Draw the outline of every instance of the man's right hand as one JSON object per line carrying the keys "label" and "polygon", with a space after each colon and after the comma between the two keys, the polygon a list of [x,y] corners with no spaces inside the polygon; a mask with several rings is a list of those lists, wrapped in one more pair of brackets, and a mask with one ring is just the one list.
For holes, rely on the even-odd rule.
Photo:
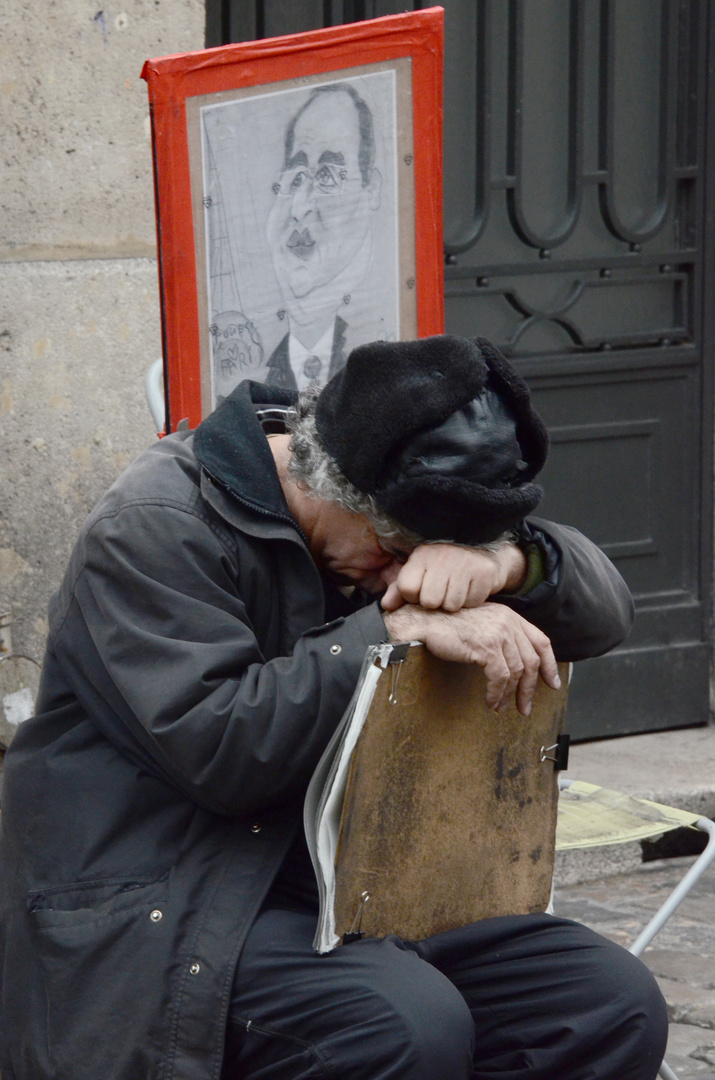
{"label": "man's right hand", "polygon": [[524,716],[529,716],[539,675],[551,688],[558,689],[560,685],[557,665],[549,639],[543,632],[506,606],[491,601],[478,606],[454,612],[428,610],[409,603],[395,611],[384,615],[385,624],[393,640],[421,640],[434,655],[444,660],[478,664],[484,669],[487,680],[486,705],[497,711],[504,707],[514,693],[517,708]]}
{"label": "man's right hand", "polygon": [[381,601],[383,609],[393,612],[407,602],[426,608],[455,612],[465,607],[477,607],[497,593],[516,591],[522,585],[527,569],[527,560],[520,547],[514,543],[507,543],[494,550],[442,543],[420,545],[409,556],[390,583]]}

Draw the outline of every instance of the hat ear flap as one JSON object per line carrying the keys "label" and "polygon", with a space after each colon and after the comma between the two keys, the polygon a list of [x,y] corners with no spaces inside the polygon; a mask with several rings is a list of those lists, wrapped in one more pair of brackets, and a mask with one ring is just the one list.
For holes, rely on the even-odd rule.
{"label": "hat ear flap", "polygon": [[508,404],[513,411],[516,422],[516,434],[523,451],[523,456],[528,465],[523,474],[524,480],[531,480],[541,471],[547,459],[549,448],[549,437],[548,432],[539,414],[534,410],[528,385],[513,367],[487,339],[475,338],[474,342],[480,350],[489,371],[489,382],[502,400]]}
{"label": "hat ear flap", "polygon": [[543,494],[542,488],[531,481],[516,488],[487,488],[476,482],[460,478],[422,475],[417,477],[399,479],[387,485],[376,494],[377,501],[387,514],[427,540],[448,540],[472,546],[488,543],[513,530],[536,508]]}

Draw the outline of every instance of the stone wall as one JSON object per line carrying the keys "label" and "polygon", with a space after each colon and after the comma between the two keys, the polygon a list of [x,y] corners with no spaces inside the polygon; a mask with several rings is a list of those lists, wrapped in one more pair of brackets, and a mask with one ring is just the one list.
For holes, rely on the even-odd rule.
{"label": "stone wall", "polygon": [[11,694],[7,709],[0,708],[0,743],[8,738],[8,712],[15,721],[36,684],[46,631],[47,600],[59,581],[78,530],[91,506],[128,463],[156,437],[143,389],[146,368],[161,353],[150,140],[146,86],[139,76],[144,59],[204,47],[204,0],[122,0],[109,9],[74,0],[6,0],[0,44],[0,458],[0,657],[0,701]]}

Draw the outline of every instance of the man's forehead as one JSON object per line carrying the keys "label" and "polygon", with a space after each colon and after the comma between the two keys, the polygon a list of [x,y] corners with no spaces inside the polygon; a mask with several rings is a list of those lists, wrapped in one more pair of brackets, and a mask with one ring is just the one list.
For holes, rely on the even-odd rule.
{"label": "man's forehead", "polygon": [[[348,94],[339,91],[318,95],[305,109],[296,121],[293,134],[293,159],[299,150],[306,152],[310,157],[344,165],[346,152],[357,154],[359,143],[359,119],[354,103]],[[323,158],[322,155],[328,152],[342,155],[342,160],[338,162],[335,158]]]}

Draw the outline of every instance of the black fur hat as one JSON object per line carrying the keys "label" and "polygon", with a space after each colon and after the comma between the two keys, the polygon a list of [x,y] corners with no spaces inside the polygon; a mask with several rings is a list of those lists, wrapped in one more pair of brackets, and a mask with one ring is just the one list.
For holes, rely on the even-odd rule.
{"label": "black fur hat", "polygon": [[353,349],[344,368],[325,386],[317,401],[316,424],[320,441],[353,486],[374,497],[382,509],[401,524],[430,540],[448,540],[475,545],[486,543],[518,525],[536,507],[543,490],[532,481],[546,461],[549,440],[543,423],[531,405],[529,387],[489,341],[444,335],[414,341],[369,343]]}

